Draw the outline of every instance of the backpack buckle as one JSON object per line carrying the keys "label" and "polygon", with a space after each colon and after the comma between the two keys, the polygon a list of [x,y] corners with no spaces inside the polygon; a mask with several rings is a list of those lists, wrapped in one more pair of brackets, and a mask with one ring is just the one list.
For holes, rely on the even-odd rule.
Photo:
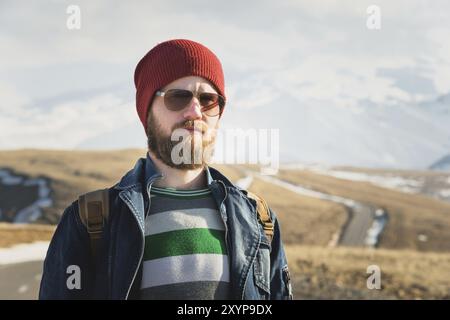
{"label": "backpack buckle", "polygon": [[88,209],[86,213],[87,216],[86,223],[87,232],[90,234],[98,234],[102,232],[104,225],[103,213],[103,209],[102,202],[98,201],[89,201],[87,204]]}

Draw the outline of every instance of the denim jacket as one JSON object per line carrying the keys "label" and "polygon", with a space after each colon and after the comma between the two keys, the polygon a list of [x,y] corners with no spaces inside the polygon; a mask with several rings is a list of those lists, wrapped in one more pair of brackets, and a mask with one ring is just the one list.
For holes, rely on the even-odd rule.
{"label": "denim jacket", "polygon": [[[95,257],[95,261],[91,258],[89,236],[78,215],[78,201],[74,201],[64,212],[51,241],[44,263],[39,295],[39,299],[138,299],[141,277],[141,270],[144,247],[144,219],[146,210],[150,209],[149,196],[152,183],[163,176],[156,170],[149,156],[138,160],[134,168],[127,173],[116,185],[109,189],[110,203],[109,217],[104,227],[99,249]],[[247,192],[234,185],[216,169],[206,167],[207,182],[226,227],[226,241],[230,264],[230,277],[231,299],[237,300],[284,299],[292,299],[292,292],[287,262],[280,234],[280,228],[274,212],[270,210],[271,217],[275,227],[274,236],[271,242],[266,238],[262,225],[258,220],[255,201],[247,196]],[[79,276],[78,285],[76,281],[73,276]]]}

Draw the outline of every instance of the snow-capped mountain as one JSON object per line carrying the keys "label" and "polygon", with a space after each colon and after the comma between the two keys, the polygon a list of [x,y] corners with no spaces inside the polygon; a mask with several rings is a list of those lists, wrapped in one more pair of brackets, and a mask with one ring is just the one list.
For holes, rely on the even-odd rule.
{"label": "snow-capped mountain", "polygon": [[429,167],[430,169],[435,170],[450,171],[450,154],[449,154],[440,159],[434,163]]}
{"label": "snow-capped mountain", "polygon": [[417,104],[403,104],[399,103],[377,104],[362,100],[357,107],[336,106],[325,101],[302,101],[296,97],[284,93],[276,99],[257,107],[246,108],[230,103],[228,112],[224,118],[224,127],[259,128],[278,128],[280,132],[280,162],[291,161],[321,163],[332,165],[347,165],[369,167],[383,167],[421,169],[428,168],[430,164],[448,153],[450,149],[450,93],[433,101]]}

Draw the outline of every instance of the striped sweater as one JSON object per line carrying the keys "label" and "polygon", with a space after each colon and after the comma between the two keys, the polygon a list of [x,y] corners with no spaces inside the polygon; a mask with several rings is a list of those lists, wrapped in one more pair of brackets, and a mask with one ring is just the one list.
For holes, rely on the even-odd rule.
{"label": "striped sweater", "polygon": [[142,270],[141,299],[227,299],[229,291],[229,264],[225,239],[225,229],[222,219],[209,189],[191,190],[178,190],[167,188],[152,187],[150,212],[145,221],[145,247]]}

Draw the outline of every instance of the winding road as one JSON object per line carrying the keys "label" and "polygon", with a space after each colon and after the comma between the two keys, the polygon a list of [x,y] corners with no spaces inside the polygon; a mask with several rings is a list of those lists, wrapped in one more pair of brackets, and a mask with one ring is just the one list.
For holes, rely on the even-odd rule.
{"label": "winding road", "polygon": [[341,204],[346,207],[348,214],[348,220],[338,234],[333,235],[329,245],[332,246],[338,245],[345,246],[357,246],[362,247],[366,246],[373,247],[377,245],[379,236],[383,229],[387,221],[387,212],[380,208],[350,199],[324,193],[314,190],[279,179],[274,176],[264,175],[253,171],[243,170],[245,177],[235,183],[240,187],[246,189],[250,186],[255,177],[264,181],[284,188],[302,195],[321,199]]}

